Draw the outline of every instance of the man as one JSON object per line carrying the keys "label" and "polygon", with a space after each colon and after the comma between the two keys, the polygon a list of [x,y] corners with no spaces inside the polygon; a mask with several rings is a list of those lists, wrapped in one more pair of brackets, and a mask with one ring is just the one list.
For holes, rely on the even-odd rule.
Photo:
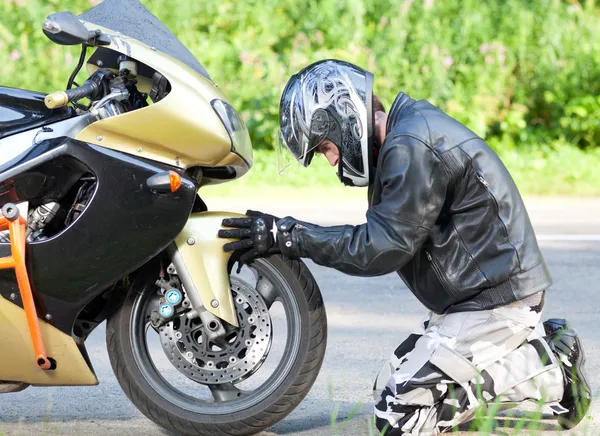
{"label": "man", "polygon": [[516,403],[529,399],[550,404],[564,428],[576,425],[587,412],[592,395],[583,371],[584,353],[578,335],[561,320],[540,321],[546,290],[552,283],[519,192],[502,162],[485,142],[474,133],[426,101],[416,101],[400,92],[387,115],[373,93],[373,75],[351,64],[330,59],[312,64],[291,77],[281,97],[280,118],[282,143],[301,164],[308,167],[315,153],[323,154],[347,186],[369,186],[369,206],[365,224],[354,226],[321,227],[289,217],[282,219],[249,210],[249,218],[223,220],[223,225],[235,229],[220,231],[220,236],[241,239],[225,245],[225,251],[241,250],[243,262],[275,250],[291,258],[304,257],[354,276],[375,276],[397,271],[411,291],[432,312],[418,334],[412,334],[400,345],[380,373],[375,386],[380,392],[375,408],[376,425],[385,435],[438,434],[472,418],[476,407],[489,402]]}

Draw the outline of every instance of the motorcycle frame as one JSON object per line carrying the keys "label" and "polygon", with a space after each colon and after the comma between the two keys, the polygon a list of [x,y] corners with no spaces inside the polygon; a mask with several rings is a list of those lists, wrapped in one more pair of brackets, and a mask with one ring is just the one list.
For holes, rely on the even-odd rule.
{"label": "motorcycle frame", "polygon": [[[238,325],[230,290],[228,266],[230,255],[221,249],[227,241],[216,237],[223,218],[239,215],[228,212],[192,212],[192,208],[205,210],[202,202],[197,195],[197,182],[181,171],[182,186],[174,193],[156,194],[141,182],[172,167],[67,138],[63,137],[39,142],[6,171],[0,173],[0,186],[11,201],[26,201],[30,199],[20,196],[19,181],[27,180],[27,175],[43,173],[49,176],[58,170],[75,178],[87,173],[95,175],[97,186],[90,203],[74,222],[58,234],[48,239],[27,244],[26,261],[42,334],[48,353],[57,361],[57,369],[43,372],[36,366],[31,342],[27,336],[27,325],[16,277],[13,270],[0,270],[0,316],[0,347],[12,353],[0,353],[0,380],[38,385],[94,385],[98,383],[84,344],[88,335],[110,312],[129,290],[125,284],[114,285],[154,259],[165,255],[167,248],[174,247],[187,269],[178,273],[188,275],[194,285],[187,292],[197,292],[207,310],[233,325]],[[10,244],[0,243],[0,256],[10,256]]]}
{"label": "motorcycle frame", "polygon": [[[186,292],[192,292],[207,311],[234,326],[237,322],[229,281],[229,255],[222,248],[228,241],[217,237],[223,217],[242,216],[226,212],[209,212],[197,193],[200,186],[228,181],[243,176],[252,165],[252,157],[237,153],[223,124],[211,106],[213,99],[229,100],[214,83],[182,63],[137,41],[101,28],[111,41],[110,45],[97,49],[88,62],[88,71],[93,72],[100,65],[116,67],[118,55],[124,54],[140,63],[140,73],[158,71],[168,79],[171,89],[164,99],[149,106],[101,120],[82,123],[79,131],[48,139],[30,140],[36,124],[29,130],[0,139],[0,147],[21,140],[28,144],[18,156],[0,165],[0,203],[35,201],[34,206],[61,198],[67,193],[53,188],[45,195],[24,195],[21,191],[31,192],[28,176],[53,178],[56,186],[71,186],[85,174],[91,173],[97,181],[91,200],[78,218],[57,234],[45,240],[27,243],[25,259],[41,332],[48,354],[56,360],[56,368],[48,372],[37,367],[14,271],[0,270],[0,347],[12,353],[0,353],[0,382],[17,382],[35,385],[94,385],[98,382],[84,346],[88,334],[112,313],[129,290],[129,278],[150,265],[166,268],[173,256],[178,258],[179,274],[185,276],[188,284]],[[168,170],[175,171],[181,176],[181,187],[175,192],[158,194],[145,185],[146,179]],[[151,85],[151,77],[137,77],[141,92]],[[10,244],[0,243],[0,257],[11,255]],[[90,29],[98,29],[96,25],[84,23]],[[19,182],[30,189],[19,189]]]}

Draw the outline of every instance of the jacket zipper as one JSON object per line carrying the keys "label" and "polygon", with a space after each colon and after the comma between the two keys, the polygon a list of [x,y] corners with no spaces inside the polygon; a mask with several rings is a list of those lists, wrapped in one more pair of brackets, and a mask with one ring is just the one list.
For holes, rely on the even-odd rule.
{"label": "jacket zipper", "polygon": [[479,172],[476,172],[476,176],[481,183],[487,188],[489,188],[489,184],[483,177]]}
{"label": "jacket zipper", "polygon": [[460,294],[449,281],[442,270],[442,269],[436,262],[433,258],[429,251],[425,250],[426,257],[432,266],[435,275],[442,285],[445,290],[449,292],[453,296],[457,296]]}
{"label": "jacket zipper", "polygon": [[[477,178],[485,187],[489,195],[493,201],[494,206],[496,215],[500,221],[504,229],[507,240],[512,247],[512,243],[510,242],[508,229],[504,220],[500,217],[499,210],[499,206],[498,202],[496,198],[491,191],[489,183],[485,179],[482,174],[476,171],[475,173]],[[517,252],[517,257],[519,264],[519,270],[521,267],[521,262]],[[516,248],[515,251],[516,253]]]}

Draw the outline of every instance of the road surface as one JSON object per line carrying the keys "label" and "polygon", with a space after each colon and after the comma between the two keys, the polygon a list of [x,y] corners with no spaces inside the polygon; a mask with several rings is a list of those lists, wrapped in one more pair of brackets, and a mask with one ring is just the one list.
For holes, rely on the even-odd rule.
{"label": "road surface", "polygon": [[[365,279],[355,278],[308,263],[322,290],[327,310],[329,329],[328,347],[323,368],[313,388],[303,403],[282,422],[260,435],[329,436],[334,434],[355,435],[370,435],[367,422],[371,415],[372,402],[369,397],[374,377],[389,354],[410,332],[427,313],[396,275]],[[582,199],[528,199],[527,203],[545,257],[555,282],[547,296],[545,317],[566,317],[581,335],[588,355],[587,368],[596,396],[600,396],[600,248],[600,200]],[[121,391],[110,367],[104,343],[104,325],[90,336],[87,346],[100,382],[100,386],[88,388],[29,388],[22,392],[0,396],[0,434],[13,435],[162,435],[166,434],[138,412]],[[241,200],[232,207],[228,201],[214,199],[210,208],[243,211],[248,207],[284,215],[288,214],[326,224],[360,223],[364,216],[364,204],[357,202],[333,202],[314,201],[307,207],[305,198],[301,206],[292,202],[273,204]],[[554,420],[545,420],[541,434],[547,436],[557,434],[600,435],[600,401],[592,405],[590,418],[570,433],[559,432]],[[332,415],[343,421],[356,404],[362,404],[357,415],[342,428],[340,423],[331,426]],[[511,434],[511,429],[500,422],[492,434]],[[474,433],[461,431],[465,435]]]}

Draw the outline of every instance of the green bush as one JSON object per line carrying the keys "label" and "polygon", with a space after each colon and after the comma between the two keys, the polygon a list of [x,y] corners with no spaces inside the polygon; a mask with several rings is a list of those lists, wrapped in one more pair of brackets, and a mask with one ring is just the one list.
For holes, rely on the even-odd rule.
{"label": "green bush", "polygon": [[[309,63],[324,58],[338,58],[356,63],[374,72],[376,79],[376,91],[389,106],[399,91],[430,100],[486,138],[528,147],[560,141],[584,147],[596,147],[600,139],[600,10],[592,0],[499,0],[495,1],[455,0],[246,0],[144,0],[144,4],[160,18],[193,52],[242,113],[249,127],[255,148],[272,148],[274,133],[278,126],[279,97],[287,78]],[[58,47],[49,42],[41,32],[41,23],[48,13],[66,9],[79,13],[91,6],[92,0],[0,0],[0,84],[46,91],[62,89],[78,55],[77,48]]]}

